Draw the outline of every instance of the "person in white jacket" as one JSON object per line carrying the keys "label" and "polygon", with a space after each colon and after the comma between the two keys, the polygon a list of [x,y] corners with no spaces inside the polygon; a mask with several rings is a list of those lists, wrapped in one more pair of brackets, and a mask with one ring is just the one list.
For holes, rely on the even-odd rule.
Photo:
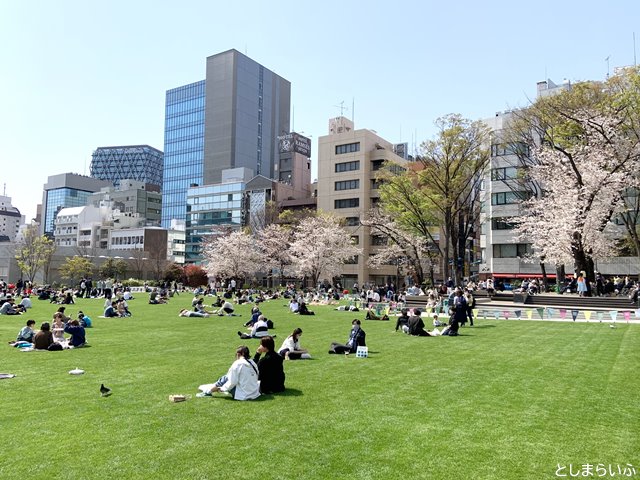
{"label": "person in white jacket", "polygon": [[254,361],[250,358],[250,352],[248,347],[243,345],[236,350],[236,359],[228,370],[227,374],[221,377],[213,384],[200,385],[199,389],[202,392],[196,395],[200,397],[210,396],[215,392],[229,393],[237,400],[248,400],[255,399],[260,396],[258,376],[258,368]]}

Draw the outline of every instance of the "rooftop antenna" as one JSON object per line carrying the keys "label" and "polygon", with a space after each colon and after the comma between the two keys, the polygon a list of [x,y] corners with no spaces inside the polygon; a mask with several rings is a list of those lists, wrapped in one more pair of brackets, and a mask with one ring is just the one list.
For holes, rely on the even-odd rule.
{"label": "rooftop antenna", "polygon": [[6,196],[6,181],[3,185],[3,196]]}
{"label": "rooftop antenna", "polygon": [[607,64],[607,70],[606,79],[609,79],[610,74],[610,70],[609,65],[610,55],[606,57],[605,60]]}
{"label": "rooftop antenna", "polygon": [[637,66],[636,57],[636,45],[635,36],[635,32],[633,32],[633,49],[634,63],[634,67]]}
{"label": "rooftop antenna", "polygon": [[294,132],[295,132],[295,105],[292,105],[292,120],[291,131]]}
{"label": "rooftop antenna", "polygon": [[355,127],[355,100],[353,96],[352,98],[352,122],[354,125]]}
{"label": "rooftop antenna", "polygon": [[344,106],[344,101],[342,101],[338,104],[340,105],[335,105],[333,106],[340,109],[340,116],[343,116],[345,110],[348,110],[348,108]]}

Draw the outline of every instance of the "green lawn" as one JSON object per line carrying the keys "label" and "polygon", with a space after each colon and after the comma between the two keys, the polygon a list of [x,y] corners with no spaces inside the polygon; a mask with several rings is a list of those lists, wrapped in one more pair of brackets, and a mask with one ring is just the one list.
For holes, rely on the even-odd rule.
{"label": "green lawn", "polygon": [[[575,469],[584,464],[640,465],[640,326],[621,323],[614,330],[605,323],[570,323],[483,319],[456,338],[414,338],[393,332],[394,322],[363,322],[370,351],[369,359],[326,354],[331,341],[346,341],[352,318],[365,314],[334,311],[331,307],[313,307],[316,317],[300,317],[289,313],[284,300],[268,302],[261,309],[276,323],[276,347],[295,326],[305,330],[300,342],[313,354],[314,360],[286,362],[287,393],[242,403],[224,398],[194,398],[198,384],[213,382],[233,361],[241,324],[249,318],[249,307],[238,307],[242,317],[178,318],[177,310],[190,305],[191,296],[184,294],[165,305],[151,306],[142,298],[130,302],[133,318],[100,320],[103,300],[81,300],[66,310],[73,318],[80,308],[93,318],[95,327],[86,331],[91,348],[54,352],[21,352],[6,346],[27,319],[48,320],[55,309],[47,302],[34,301],[34,308],[27,316],[0,316],[0,331],[5,347],[0,348],[0,371],[18,374],[16,378],[0,381],[0,478],[294,479],[298,478],[397,479],[533,479],[556,478],[557,464]],[[169,403],[169,394],[193,394],[186,403]],[[114,390],[111,397],[101,398],[98,387],[103,382]],[[87,371],[82,377],[67,374],[75,366]],[[247,340],[253,354],[257,340]]]}

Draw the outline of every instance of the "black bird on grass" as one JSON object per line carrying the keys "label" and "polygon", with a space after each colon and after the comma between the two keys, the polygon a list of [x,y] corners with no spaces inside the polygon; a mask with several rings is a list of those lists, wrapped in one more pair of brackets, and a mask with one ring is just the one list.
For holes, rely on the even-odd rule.
{"label": "black bird on grass", "polygon": [[112,392],[110,388],[104,386],[104,384],[101,384],[100,391],[102,397],[106,397],[111,395]]}

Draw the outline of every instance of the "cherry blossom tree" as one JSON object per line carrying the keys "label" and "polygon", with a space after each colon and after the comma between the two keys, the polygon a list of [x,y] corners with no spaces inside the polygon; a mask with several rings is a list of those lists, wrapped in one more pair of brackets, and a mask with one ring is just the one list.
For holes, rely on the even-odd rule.
{"label": "cherry blossom tree", "polygon": [[403,267],[407,273],[413,276],[418,284],[422,284],[428,271],[432,284],[435,284],[434,273],[434,266],[437,261],[438,255],[437,249],[434,249],[425,237],[412,233],[395,221],[390,216],[383,213],[378,209],[372,209],[361,221],[362,225],[370,227],[372,234],[384,236],[388,240],[387,244],[369,258],[368,265],[372,268],[377,268],[392,263]]}
{"label": "cherry blossom tree", "polygon": [[242,231],[233,231],[233,232],[209,237],[203,243],[203,256],[206,262],[205,269],[210,277],[243,279],[251,275],[260,269],[260,256],[256,247],[256,240],[251,236]]}
{"label": "cherry blossom tree", "polygon": [[640,158],[640,143],[619,130],[619,118],[605,117],[593,112],[585,111],[581,113],[574,112],[573,117],[579,127],[570,142],[552,144],[545,143],[531,151],[537,165],[528,172],[532,180],[541,186],[543,194],[522,202],[522,215],[517,220],[516,233],[520,239],[526,239],[532,243],[535,254],[557,264],[573,264],[577,271],[584,271],[589,279],[594,279],[593,257],[608,257],[615,253],[615,226],[611,221],[613,215],[623,210],[623,194],[633,179],[632,171]]}
{"label": "cherry blossom tree", "polygon": [[293,238],[293,232],[291,228],[278,224],[271,224],[260,231],[257,240],[257,246],[261,256],[261,263],[264,268],[268,270],[278,269],[280,276],[280,284],[282,284],[285,274],[292,264],[292,258],[289,246]]}
{"label": "cherry blossom tree", "polygon": [[295,272],[301,277],[307,277],[311,279],[314,285],[317,285],[321,277],[329,279],[337,275],[345,262],[362,253],[361,249],[353,244],[349,232],[340,226],[336,218],[326,215],[304,219],[300,222],[293,235],[293,240],[290,249],[293,262],[292,266]]}

